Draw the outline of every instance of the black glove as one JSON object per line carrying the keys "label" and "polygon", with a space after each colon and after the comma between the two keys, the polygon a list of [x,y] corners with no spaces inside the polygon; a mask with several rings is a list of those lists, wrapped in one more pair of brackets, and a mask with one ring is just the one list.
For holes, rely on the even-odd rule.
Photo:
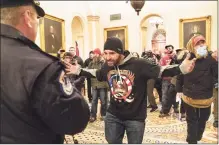
{"label": "black glove", "polygon": [[80,76],[82,77],[77,77],[79,78],[75,79],[73,83],[74,83],[75,87],[79,90],[81,90],[84,85],[85,77],[84,76]]}

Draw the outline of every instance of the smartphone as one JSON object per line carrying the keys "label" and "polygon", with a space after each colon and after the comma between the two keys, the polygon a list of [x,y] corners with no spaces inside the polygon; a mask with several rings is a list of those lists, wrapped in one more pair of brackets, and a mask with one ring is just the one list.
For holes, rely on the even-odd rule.
{"label": "smartphone", "polygon": [[76,61],[78,61],[76,59],[72,59],[72,60],[71,64],[74,65],[76,65]]}

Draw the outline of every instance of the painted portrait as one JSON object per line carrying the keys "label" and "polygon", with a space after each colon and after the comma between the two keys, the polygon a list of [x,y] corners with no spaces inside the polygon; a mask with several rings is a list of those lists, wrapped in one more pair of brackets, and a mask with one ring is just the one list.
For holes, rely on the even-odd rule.
{"label": "painted portrait", "polygon": [[51,54],[55,54],[57,53],[59,49],[65,49],[64,43],[65,39],[64,32],[64,20],[61,19],[50,15],[45,15],[45,17],[40,19],[40,25],[41,43],[41,48],[46,52]]}
{"label": "painted portrait", "polygon": [[194,18],[188,19],[180,19],[180,47],[186,47],[187,44],[191,37],[195,36],[196,35],[202,35],[206,38],[206,42],[209,46],[210,44],[210,30],[211,16],[207,16],[207,17]]}
{"label": "painted portrait", "polygon": [[105,28],[104,30],[104,34],[105,42],[107,38],[110,37],[117,37],[122,41],[124,49],[128,50],[128,40],[127,36],[128,38],[127,30],[127,26],[123,26],[121,27]]}

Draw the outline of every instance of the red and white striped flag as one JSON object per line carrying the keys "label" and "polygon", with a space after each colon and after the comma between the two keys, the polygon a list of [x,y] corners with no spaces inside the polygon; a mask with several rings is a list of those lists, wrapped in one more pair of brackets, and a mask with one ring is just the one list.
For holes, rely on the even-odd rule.
{"label": "red and white striped flag", "polygon": [[78,45],[77,41],[75,41],[76,54],[78,56],[79,56],[79,52]]}

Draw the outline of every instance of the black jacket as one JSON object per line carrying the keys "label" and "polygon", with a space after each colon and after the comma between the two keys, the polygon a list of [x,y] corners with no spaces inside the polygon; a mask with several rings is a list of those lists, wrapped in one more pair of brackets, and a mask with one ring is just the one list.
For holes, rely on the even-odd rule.
{"label": "black jacket", "polygon": [[[205,58],[196,60],[195,66],[194,70],[190,73],[185,75],[181,75],[177,76],[176,89],[177,92],[183,92],[183,94],[194,99],[207,99],[212,97],[213,93],[214,82],[215,78],[218,78],[218,62],[212,58],[210,54]],[[194,58],[194,55],[192,55],[191,59]]]}
{"label": "black jacket", "polygon": [[81,57],[76,55],[72,58],[76,60],[77,60],[78,64],[82,66],[80,67],[83,67],[83,61]]}
{"label": "black jacket", "polygon": [[84,67],[83,65],[84,68],[88,67],[88,66],[90,63],[90,61],[91,63],[93,59],[89,58],[87,58],[84,63]]}
{"label": "black jacket", "polygon": [[41,51],[37,45],[25,37],[16,29],[8,25],[1,24],[1,114],[1,135],[0,133],[1,143],[19,144],[30,143],[44,144],[49,143],[63,143],[64,135],[67,134],[75,134],[80,132],[85,129],[89,119],[89,109],[88,105],[79,92],[72,84],[70,88],[74,91],[67,94],[64,87],[59,81],[59,77],[64,67],[59,61],[59,59]]}

